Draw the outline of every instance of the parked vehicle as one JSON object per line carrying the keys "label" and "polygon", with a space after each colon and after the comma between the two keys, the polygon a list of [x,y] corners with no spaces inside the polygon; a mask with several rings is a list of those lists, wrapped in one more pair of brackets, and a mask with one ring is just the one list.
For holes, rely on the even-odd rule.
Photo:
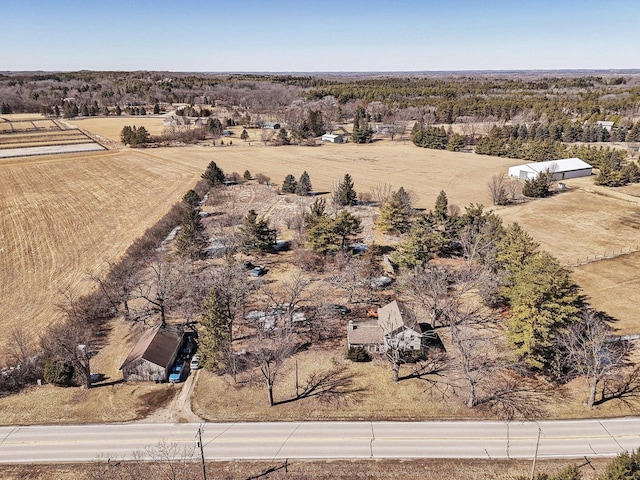
{"label": "parked vehicle", "polygon": [[197,354],[193,356],[190,363],[190,369],[192,370],[196,370],[200,368],[199,358]]}
{"label": "parked vehicle", "polygon": [[179,362],[174,365],[169,376],[169,383],[179,383],[183,380],[185,368],[185,362]]}
{"label": "parked vehicle", "polygon": [[268,268],[263,266],[256,266],[251,270],[250,275],[254,277],[259,277],[264,275],[268,272]]}
{"label": "parked vehicle", "polygon": [[342,305],[336,304],[329,304],[327,307],[329,313],[337,315],[346,315],[350,313],[351,311],[350,309]]}

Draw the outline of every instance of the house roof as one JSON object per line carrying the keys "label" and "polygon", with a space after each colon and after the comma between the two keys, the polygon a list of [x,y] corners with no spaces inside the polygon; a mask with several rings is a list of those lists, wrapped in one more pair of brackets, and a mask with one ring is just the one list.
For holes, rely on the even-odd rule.
{"label": "house roof", "polygon": [[592,166],[580,159],[573,157],[575,158],[562,159],[531,163],[517,166],[521,169],[526,169],[536,173],[541,173],[548,170],[553,173],[564,172],[587,169],[593,168]]}
{"label": "house roof", "polygon": [[340,134],[336,134],[326,133],[321,136],[324,138],[333,138],[342,137],[342,135]]}
{"label": "house roof", "polygon": [[175,352],[179,347],[183,337],[176,330],[159,325],[143,333],[120,368],[121,370],[130,363],[139,359],[144,359],[152,363],[165,368],[169,367]]}
{"label": "house roof", "polygon": [[605,127],[613,127],[614,123],[613,121],[597,121],[596,124]]}
{"label": "house roof", "polygon": [[378,324],[382,329],[385,335],[404,327],[414,330],[418,333],[423,333],[418,323],[413,317],[403,304],[395,300],[384,306],[379,308],[378,309]]}
{"label": "house roof", "polygon": [[354,322],[351,326],[347,333],[347,338],[349,345],[358,345],[379,344],[383,344],[383,334],[382,329],[375,320],[366,320],[368,321]]}

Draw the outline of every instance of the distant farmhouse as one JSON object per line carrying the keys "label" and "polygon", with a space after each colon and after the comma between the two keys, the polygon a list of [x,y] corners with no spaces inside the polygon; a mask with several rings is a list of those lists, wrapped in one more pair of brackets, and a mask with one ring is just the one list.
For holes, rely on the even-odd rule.
{"label": "distant farmhouse", "polygon": [[597,121],[596,124],[609,132],[611,132],[614,125],[614,122],[610,121]]}
{"label": "distant farmhouse", "polygon": [[391,345],[400,345],[402,350],[409,351],[421,351],[426,337],[420,325],[400,302],[394,301],[378,309],[378,318],[374,320],[350,321],[348,325],[347,338],[348,348],[359,347],[373,353],[385,353]]}
{"label": "distant farmhouse", "polygon": [[174,327],[158,325],[142,334],[140,338],[120,368],[123,373],[123,381],[149,381],[162,382],[167,381],[171,368],[177,357],[182,344],[184,335]]}
{"label": "distant farmhouse", "polygon": [[390,135],[395,132],[395,125],[391,124],[377,124],[373,126],[374,133],[385,135]]}
{"label": "distant farmhouse", "polygon": [[321,136],[321,138],[322,142],[337,143],[343,143],[343,136],[339,134],[335,134],[327,133]]}
{"label": "distant farmhouse", "polygon": [[541,173],[549,171],[555,181],[592,175],[592,166],[578,158],[570,158],[566,159],[554,160],[543,162],[532,163],[514,166],[509,168],[508,175],[523,180],[532,180],[538,177]]}
{"label": "distant farmhouse", "polygon": [[262,128],[267,129],[271,129],[276,130],[281,128],[281,124],[276,122],[265,122],[262,124]]}
{"label": "distant farmhouse", "polygon": [[166,127],[171,127],[175,128],[182,127],[192,127],[196,128],[201,127],[205,124],[204,120],[200,117],[188,117],[172,115],[163,119],[163,125]]}

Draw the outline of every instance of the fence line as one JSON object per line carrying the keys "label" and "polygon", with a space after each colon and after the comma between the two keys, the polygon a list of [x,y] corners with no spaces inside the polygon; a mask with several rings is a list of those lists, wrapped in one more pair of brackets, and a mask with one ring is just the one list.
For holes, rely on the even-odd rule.
{"label": "fence line", "polygon": [[612,259],[621,256],[626,255],[640,251],[640,246],[636,245],[635,247],[628,247],[619,249],[613,249],[610,251],[606,251],[600,255],[591,255],[584,257],[578,257],[575,262],[568,262],[563,266],[568,267],[575,267],[580,266],[599,261],[608,259]]}

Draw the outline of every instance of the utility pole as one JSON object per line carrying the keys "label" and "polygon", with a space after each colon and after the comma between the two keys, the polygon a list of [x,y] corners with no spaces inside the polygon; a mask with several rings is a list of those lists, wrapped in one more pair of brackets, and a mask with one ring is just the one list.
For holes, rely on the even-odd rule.
{"label": "utility pole", "polygon": [[200,425],[197,432],[197,439],[196,443],[200,450],[201,459],[202,477],[203,480],[206,480],[206,471],[204,454],[203,450],[202,435],[202,425]]}
{"label": "utility pole", "polygon": [[538,429],[538,433],[536,447],[531,471],[530,480],[533,480],[534,478],[536,463],[538,453],[540,438],[541,433],[541,429],[539,427]]}

